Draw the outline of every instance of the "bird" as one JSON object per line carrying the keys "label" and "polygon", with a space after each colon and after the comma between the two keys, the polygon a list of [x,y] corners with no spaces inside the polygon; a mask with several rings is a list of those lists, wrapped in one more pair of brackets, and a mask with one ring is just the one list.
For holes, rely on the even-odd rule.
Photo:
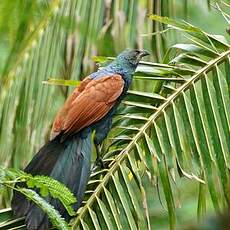
{"label": "bird", "polygon": [[[112,119],[119,105],[126,95],[131,84],[134,73],[142,57],[149,55],[149,51],[137,49],[125,49],[108,65],[88,75],[67,99],[59,111],[58,111],[53,123],[49,141],[40,149],[23,171],[32,175],[43,175],[51,177],[66,185],[78,200],[74,205],[74,210],[77,210],[81,205],[86,187],[90,176],[92,147],[91,138],[92,132],[95,132],[93,141],[96,148],[97,155],[97,159],[100,160],[100,147],[103,141],[107,137],[112,125]],[[25,222],[28,230],[32,230],[36,229],[43,230],[49,229],[51,225],[47,215],[34,203],[26,199],[21,193],[14,191],[13,197],[11,202],[13,213],[15,217],[21,217],[25,216]],[[60,202],[50,196],[47,200],[67,221],[70,217]]]}

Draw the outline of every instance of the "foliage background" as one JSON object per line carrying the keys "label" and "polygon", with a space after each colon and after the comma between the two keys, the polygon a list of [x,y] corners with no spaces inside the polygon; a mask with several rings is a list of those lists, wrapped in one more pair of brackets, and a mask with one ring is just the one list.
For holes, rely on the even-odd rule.
{"label": "foliage background", "polygon": [[[225,29],[228,25],[220,13],[211,7],[209,1],[189,1],[171,0],[139,1],[135,0],[125,1],[100,0],[96,1],[73,0],[63,1],[22,1],[18,0],[12,1],[3,0],[0,4],[0,136],[0,163],[7,167],[22,168],[26,165],[33,155],[48,138],[54,115],[72,89],[61,86],[53,86],[42,84],[42,81],[53,78],[80,80],[89,73],[97,68],[93,60],[93,56],[114,56],[126,47],[133,47],[144,48],[151,51],[152,55],[148,60],[161,63],[163,55],[169,47],[177,42],[181,43],[187,39],[173,29],[161,34],[150,34],[167,28],[147,18],[146,14],[157,14],[186,20],[210,33],[226,35]],[[180,189],[177,202],[177,212],[179,224],[189,223],[196,217],[198,185],[195,181],[191,183],[182,178],[177,185]],[[158,199],[153,199],[150,210],[155,226],[164,228],[168,225],[167,214]],[[151,85],[144,81],[135,81],[132,88],[152,92],[155,87],[156,82]],[[8,207],[10,195],[6,189],[1,202],[1,207]],[[208,199],[207,208],[212,214],[213,210],[212,205]],[[157,197],[157,192],[153,191],[153,197]]]}

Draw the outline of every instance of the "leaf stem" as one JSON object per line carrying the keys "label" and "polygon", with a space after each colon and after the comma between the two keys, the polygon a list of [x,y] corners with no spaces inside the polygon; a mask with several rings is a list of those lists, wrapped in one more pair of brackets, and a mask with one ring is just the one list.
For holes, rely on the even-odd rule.
{"label": "leaf stem", "polygon": [[134,147],[136,142],[143,136],[146,131],[152,124],[162,113],[162,111],[166,109],[171,103],[174,100],[182,94],[180,93],[192,86],[194,82],[198,80],[199,78],[203,76],[205,77],[204,73],[208,73],[209,72],[214,68],[216,64],[219,64],[223,62],[230,54],[230,49],[228,49],[228,50],[222,53],[216,58],[208,62],[204,67],[199,70],[187,81],[180,87],[177,90],[177,91],[167,98],[166,102],[161,105],[154,114],[149,117],[148,120],[130,142],[126,148],[118,155],[110,165],[111,167],[107,174],[105,176],[102,181],[98,186],[95,191],[92,195],[87,201],[85,205],[81,210],[75,220],[73,224],[73,227],[79,226],[78,225],[83,216],[86,214],[88,208],[91,207],[96,199],[103,190],[110,179],[114,173],[121,165],[121,164],[125,159],[128,155],[130,151]]}

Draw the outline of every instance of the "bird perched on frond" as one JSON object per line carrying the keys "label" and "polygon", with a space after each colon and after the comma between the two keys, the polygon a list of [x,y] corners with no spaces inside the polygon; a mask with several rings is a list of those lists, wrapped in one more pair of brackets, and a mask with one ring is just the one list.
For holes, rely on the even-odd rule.
{"label": "bird perched on frond", "polygon": [[[98,147],[106,137],[111,128],[112,122],[112,117],[116,111],[118,106],[124,97],[131,84],[133,75],[138,64],[141,58],[149,54],[147,51],[143,50],[132,49],[126,50],[119,54],[115,60],[106,67],[91,74],[83,80],[79,86],[71,94],[57,114],[53,124],[50,141],[41,148],[25,169],[25,172],[35,175],[46,175],[52,177],[66,185],[73,193],[77,198],[77,202],[74,207],[76,211],[80,207],[89,177],[90,172],[91,142],[91,133],[95,130],[94,142],[98,153]],[[33,202],[29,201],[18,192],[14,192],[12,203],[12,207],[15,217],[25,216],[27,229],[48,229],[50,225],[47,215],[38,207]],[[48,201],[56,208],[64,218],[69,219],[67,212],[60,202],[56,199],[49,197]]]}

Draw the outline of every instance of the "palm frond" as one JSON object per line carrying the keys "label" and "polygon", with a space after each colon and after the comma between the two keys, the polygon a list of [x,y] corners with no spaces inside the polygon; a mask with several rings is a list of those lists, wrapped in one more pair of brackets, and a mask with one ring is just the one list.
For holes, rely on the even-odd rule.
{"label": "palm frond", "polygon": [[13,214],[11,208],[6,208],[8,209],[2,209],[0,212],[0,227],[2,230],[15,229],[24,229],[26,228],[25,223],[24,224],[25,219],[24,217],[15,219],[13,218]]}
{"label": "palm frond", "polygon": [[[95,222],[107,226],[115,226],[119,229],[126,228],[137,229],[141,228],[152,229],[151,214],[149,210],[150,205],[147,188],[161,185],[167,206],[170,228],[176,229],[176,209],[173,185],[178,179],[174,174],[178,172],[180,176],[193,180],[208,188],[214,207],[218,212],[223,206],[229,206],[229,158],[230,146],[229,142],[230,134],[229,130],[230,124],[229,110],[230,96],[229,92],[230,46],[224,39],[208,34],[193,26],[183,22],[179,22],[158,16],[150,17],[171,25],[189,34],[194,43],[185,45],[175,45],[172,49],[178,49],[177,56],[172,58],[171,71],[166,72],[167,77],[177,77],[174,71],[175,68],[187,69],[191,71],[180,75],[184,81],[172,81],[164,79],[163,84],[173,88],[169,95],[162,90],[164,96],[140,92],[131,92],[124,104],[127,114],[118,118],[114,124],[114,129],[111,135],[114,140],[108,144],[109,151],[104,157],[108,170],[99,170],[91,174],[91,180],[95,183],[89,183],[85,204],[78,212],[78,216],[73,221],[73,228],[90,228]],[[206,194],[200,190],[199,203],[199,215],[203,214],[202,207]],[[141,107],[153,108],[143,116],[138,109],[141,103]],[[92,214],[92,211],[97,212],[97,216]],[[122,147],[121,151],[115,150]],[[144,185],[143,180],[148,180]],[[132,106],[132,110],[127,109]]]}

